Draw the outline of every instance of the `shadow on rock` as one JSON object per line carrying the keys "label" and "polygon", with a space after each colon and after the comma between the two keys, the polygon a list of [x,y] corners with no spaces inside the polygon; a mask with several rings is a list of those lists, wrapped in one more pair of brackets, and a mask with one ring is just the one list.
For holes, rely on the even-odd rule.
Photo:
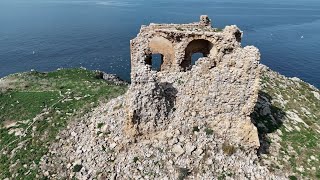
{"label": "shadow on rock", "polygon": [[260,143],[260,147],[258,151],[258,155],[261,154],[268,154],[269,152],[270,143],[271,143],[268,137],[267,138],[267,134],[275,132],[278,129],[283,125],[284,115],[285,117],[285,112],[281,109],[273,105],[272,104],[272,98],[268,93],[261,91],[259,91],[258,99],[254,109],[254,111],[251,115],[251,120],[253,124],[257,127],[259,136]]}
{"label": "shadow on rock", "polygon": [[164,93],[165,100],[166,102],[168,112],[169,111],[174,111],[173,107],[174,107],[176,99],[177,94],[178,92],[176,88],[175,87],[174,88],[172,83],[164,82],[159,84]]}

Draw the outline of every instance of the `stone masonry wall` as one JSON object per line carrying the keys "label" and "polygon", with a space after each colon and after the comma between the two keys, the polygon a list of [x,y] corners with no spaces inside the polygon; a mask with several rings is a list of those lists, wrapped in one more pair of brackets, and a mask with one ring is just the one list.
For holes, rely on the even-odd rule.
{"label": "stone masonry wall", "polygon": [[[241,48],[241,42],[242,32],[235,26],[228,26],[221,31],[201,23],[194,23],[186,25],[167,24],[161,25],[154,24],[142,27],[137,37],[131,41],[131,63],[132,67],[131,78],[132,83],[127,95],[127,130],[130,135],[142,135],[167,129],[169,125],[181,128],[191,128],[195,126],[206,126],[214,131],[214,133],[233,143],[255,148],[259,146],[257,130],[251,121],[249,116],[253,109],[258,96],[258,86],[259,78],[258,67],[260,56],[259,50],[252,46]],[[163,61],[160,72],[152,70],[150,65],[153,60],[149,57],[154,53],[159,53],[163,55]],[[195,65],[191,66],[191,54],[200,52],[204,55]]]}

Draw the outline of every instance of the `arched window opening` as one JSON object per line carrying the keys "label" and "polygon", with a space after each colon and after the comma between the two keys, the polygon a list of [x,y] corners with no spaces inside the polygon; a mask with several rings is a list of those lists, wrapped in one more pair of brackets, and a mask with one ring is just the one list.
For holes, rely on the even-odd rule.
{"label": "arched window opening", "polygon": [[175,53],[174,52],[174,48],[172,42],[165,38],[160,36],[156,36],[151,39],[148,45],[149,47],[150,57],[149,55],[150,60],[149,65],[151,65],[153,71],[161,71],[169,69],[171,65],[173,62]]}
{"label": "arched window opening", "polygon": [[191,62],[191,66],[196,64],[196,61],[200,60],[199,59],[199,58],[206,57],[203,53],[195,53],[193,54],[192,55]]}
{"label": "arched window opening", "polygon": [[161,54],[152,54],[148,57],[147,57],[146,61],[145,59],[146,64],[150,65],[152,70],[157,71],[161,71],[161,65],[163,64],[163,60],[164,56]]}
{"label": "arched window opening", "polygon": [[189,43],[185,50],[185,55],[184,59],[181,63],[180,65],[181,67],[184,71],[189,70],[191,69],[192,65],[194,65],[197,60],[201,57],[208,57],[210,54],[211,49],[213,48],[213,44],[210,41],[202,39],[196,39],[198,40],[194,40]]}

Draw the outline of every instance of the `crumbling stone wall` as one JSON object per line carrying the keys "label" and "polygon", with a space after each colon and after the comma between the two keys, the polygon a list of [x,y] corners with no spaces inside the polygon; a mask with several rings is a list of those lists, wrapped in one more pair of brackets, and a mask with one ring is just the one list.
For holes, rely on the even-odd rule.
{"label": "crumbling stone wall", "polygon": [[[241,47],[242,32],[235,25],[225,27],[222,31],[211,27],[211,22],[207,16],[200,16],[200,23],[182,24],[152,24],[142,27],[137,37],[131,41],[131,86],[127,94],[127,130],[130,135],[143,135],[174,127],[182,127],[181,131],[188,131],[196,126],[212,129],[214,133],[233,143],[253,147],[259,147],[259,142],[256,128],[251,122],[249,116],[253,109],[258,96],[258,85],[259,79],[258,66],[260,58],[260,52],[254,47]],[[163,57],[160,72],[151,70],[152,56],[156,53],[160,53]],[[204,57],[199,59],[195,65],[191,65],[191,57],[193,53],[202,53]]]}
{"label": "crumbling stone wall", "polygon": [[[169,24],[159,25],[153,24],[143,27],[137,38],[131,41],[132,64],[131,81],[130,87],[126,94],[98,107],[91,113],[76,121],[72,121],[68,128],[59,133],[60,140],[52,144],[47,155],[41,159],[41,169],[46,177],[57,179],[68,179],[74,176],[80,179],[215,179],[222,177],[229,179],[286,179],[274,175],[268,168],[260,165],[256,149],[259,145],[257,130],[251,122],[250,115],[253,110],[258,94],[258,84],[259,80],[258,67],[260,56],[258,49],[250,46],[242,48],[240,44],[241,32],[236,26],[228,26],[221,32],[211,27],[207,16],[201,16],[200,23],[177,25]],[[163,61],[160,71],[154,71],[151,67],[152,62],[151,53],[162,53]],[[201,58],[193,65],[189,62],[192,53],[201,52],[205,56]],[[74,172],[73,168],[80,163],[82,167],[80,172]]]}

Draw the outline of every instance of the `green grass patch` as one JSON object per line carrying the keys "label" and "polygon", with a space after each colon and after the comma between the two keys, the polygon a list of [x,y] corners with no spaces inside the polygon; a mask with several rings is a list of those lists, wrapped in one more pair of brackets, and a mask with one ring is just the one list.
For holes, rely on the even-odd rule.
{"label": "green grass patch", "polygon": [[4,122],[9,120],[18,121],[25,120],[33,118],[38,114],[45,108],[49,107],[55,103],[60,99],[59,93],[58,91],[30,92],[23,92],[17,91],[19,92],[9,92],[4,94],[0,94],[1,105],[0,106],[1,111],[0,118],[0,122]]}
{"label": "green grass patch", "polygon": [[10,75],[10,87],[0,91],[0,170],[0,179],[10,178],[17,179],[36,179],[36,175],[39,174],[39,166],[40,158],[48,152],[48,146],[52,143],[59,132],[67,125],[70,120],[84,115],[97,105],[99,101],[105,102],[124,93],[128,88],[125,86],[118,86],[103,80],[97,76],[97,72],[80,69],[64,69],[47,73],[32,72]]}
{"label": "green grass patch", "polygon": [[[291,179],[318,179],[317,175],[318,167],[320,167],[320,145],[319,147],[320,134],[318,128],[320,124],[320,101],[314,96],[313,91],[319,92],[320,91],[310,87],[307,83],[299,81],[294,81],[283,76],[280,76],[271,71],[267,71],[262,74],[261,79],[262,94],[258,94],[266,98],[270,104],[272,119],[270,115],[263,116],[258,112],[262,112],[262,109],[257,108],[255,114],[251,117],[259,124],[264,126],[258,128],[260,135],[267,135],[273,133],[277,133],[277,129],[281,131],[280,137],[281,153],[277,156],[278,162],[282,167],[281,171],[285,170],[289,174],[294,172],[296,176],[288,177]],[[308,125],[298,122],[294,119],[290,119],[287,115],[294,114]],[[304,172],[301,172],[296,169],[303,166]],[[311,156],[315,157],[319,160],[311,160]],[[272,145],[273,141],[272,138],[268,145]],[[286,156],[290,157],[286,160],[282,159]],[[316,167],[316,171],[311,169]]]}
{"label": "green grass patch", "polygon": [[288,177],[290,180],[297,180],[299,179],[295,176],[292,175]]}

